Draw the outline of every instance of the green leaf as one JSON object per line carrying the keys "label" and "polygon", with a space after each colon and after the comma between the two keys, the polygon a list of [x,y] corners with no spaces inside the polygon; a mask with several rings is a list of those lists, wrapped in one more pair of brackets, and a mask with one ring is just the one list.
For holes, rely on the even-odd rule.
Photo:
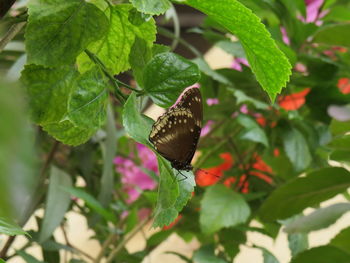
{"label": "green leaf", "polygon": [[242,125],[245,129],[240,135],[239,138],[249,140],[255,142],[259,142],[265,145],[266,146],[268,146],[268,140],[264,131],[255,121],[246,115],[240,114],[237,118],[238,123]]}
{"label": "green leaf", "polygon": [[[180,212],[192,196],[192,193],[196,184],[195,181],[194,176],[192,171],[181,171],[181,174],[177,177],[181,176],[185,176],[185,178],[180,178],[178,179],[179,191],[179,195],[174,206],[175,206],[176,210]],[[173,169],[174,172],[179,173],[178,171],[174,170]]]}
{"label": "green leaf", "polygon": [[350,160],[350,150],[336,150],[330,153],[332,154],[329,155],[329,159],[332,160],[340,162],[349,162]]}
{"label": "green leaf", "polygon": [[[154,41],[156,32],[155,23],[152,17],[150,20],[139,25],[132,24],[129,20],[129,14],[135,9],[129,4],[119,4],[111,7],[106,10],[106,14],[110,21],[108,31],[103,38],[89,45],[87,49],[98,56],[98,57],[112,74],[117,74],[127,70],[130,68],[129,59],[131,48],[134,43],[136,37],[143,39],[147,44],[150,49]],[[80,72],[84,72],[91,68],[94,64],[84,52],[78,58],[78,66]]]}
{"label": "green leaf", "polygon": [[213,233],[220,229],[224,227],[228,227],[238,225],[245,222],[248,218],[250,214],[250,208],[240,194],[233,191],[222,185],[215,185],[208,188],[207,189],[201,202],[200,220],[200,224],[203,232],[208,233]]}
{"label": "green leaf", "polygon": [[332,120],[330,126],[331,133],[334,135],[340,135],[344,134],[350,130],[350,121],[344,122],[333,119]]}
{"label": "green leaf", "polygon": [[71,122],[75,125],[79,127],[84,127],[93,129],[97,130],[101,125],[103,125],[106,119],[106,111],[108,95],[106,88],[107,85],[105,81],[102,72],[96,67],[91,70],[86,72],[78,77],[76,81],[72,90],[72,95],[69,101],[68,108],[67,116]]}
{"label": "green leaf", "polygon": [[332,224],[336,222],[342,215],[350,210],[350,204],[344,203],[339,203],[327,207],[318,209],[307,216],[299,217],[294,220],[286,225],[284,231],[288,233],[306,233],[328,227]]}
{"label": "green leaf", "polygon": [[321,27],[319,31],[318,30],[314,36],[313,42],[318,43],[322,43],[322,44],[350,47],[350,40],[348,37],[350,34],[350,26],[349,22],[344,24],[338,24]]}
{"label": "green leaf", "polygon": [[102,172],[100,192],[98,198],[102,205],[106,206],[110,202],[114,189],[114,168],[113,161],[115,157],[116,153],[116,144],[117,139],[116,132],[117,134],[115,119],[111,104],[107,109],[107,122],[105,130],[106,132],[106,136],[105,140],[101,144],[103,155],[103,172]]}
{"label": "green leaf", "polygon": [[78,72],[72,67],[50,68],[45,68],[41,66],[33,65],[27,65],[22,73],[21,80],[24,84],[26,86],[30,101],[30,106],[32,117],[36,123],[43,125],[61,121],[64,117],[66,113],[71,92],[75,82],[78,76]]}
{"label": "green leaf", "polygon": [[28,56],[28,63],[49,66],[55,66],[69,64],[73,64],[80,53],[91,43],[101,38],[105,35],[108,25],[108,18],[95,5],[79,0],[62,1],[58,0],[48,0],[44,1],[36,0],[30,0],[28,6],[29,19],[25,34],[26,47]]}
{"label": "green leaf", "polygon": [[350,241],[349,243],[350,237],[350,227],[344,229],[339,233],[330,241],[330,245],[334,246],[341,249],[346,252],[350,254]]}
{"label": "green leaf", "polygon": [[130,0],[130,1],[135,8],[139,11],[146,14],[157,15],[159,15],[165,13],[165,11],[171,7],[171,3],[167,0]]}
{"label": "green leaf", "polygon": [[194,263],[228,263],[225,260],[218,257],[214,254],[214,250],[213,246],[208,245],[202,247],[198,250],[194,252],[193,259]]}
{"label": "green leaf", "polygon": [[319,203],[332,197],[339,193],[344,192],[350,185],[350,174],[346,169],[335,167],[328,167],[308,173],[306,177],[296,178],[278,188],[271,194],[263,204],[260,210],[260,217],[265,221],[272,221],[278,219],[284,219],[300,212],[305,208],[319,204]]}
{"label": "green leaf", "polygon": [[329,246],[319,246],[321,247],[316,247],[298,254],[296,257],[291,260],[291,263],[309,263],[313,262],[322,263],[334,263],[332,262],[341,263],[349,263],[350,254],[348,254],[339,249],[335,247]]}
{"label": "green leaf", "polygon": [[47,263],[43,261],[40,261],[34,257],[22,250],[18,250],[20,251],[16,251],[16,255],[17,254],[24,259],[26,263]]}
{"label": "green leaf", "polygon": [[222,40],[215,43],[216,46],[222,49],[229,54],[239,58],[246,58],[244,50],[242,46],[239,42],[233,42],[229,40]]}
{"label": "green leaf", "polygon": [[109,211],[104,208],[93,196],[83,190],[84,189],[69,187],[71,188],[66,187],[62,188],[62,189],[74,196],[83,200],[90,209],[96,212],[106,219],[106,221],[110,221],[115,222],[116,220],[115,215]]}
{"label": "green leaf", "polygon": [[184,89],[198,81],[200,77],[200,73],[197,65],[180,56],[173,53],[162,53],[153,57],[151,61],[146,66],[143,77],[145,90],[156,104],[162,107],[170,107],[176,100]]}
{"label": "green leaf", "polygon": [[179,195],[179,186],[177,181],[174,177],[172,170],[169,163],[162,157],[158,155],[158,163],[160,174],[160,179],[158,191],[158,198],[157,205],[155,211],[155,216],[153,224],[153,227],[162,227],[171,223],[175,220],[178,215],[178,211],[175,207],[175,204]]}
{"label": "green leaf", "polygon": [[129,62],[133,71],[133,74],[136,79],[136,80],[141,87],[143,87],[143,71],[146,65],[150,60],[152,57],[152,50],[148,45],[147,47],[147,42],[143,39],[136,37],[129,56]]}
{"label": "green leaf", "polygon": [[68,120],[67,120],[57,123],[47,124],[43,126],[43,129],[56,139],[56,140],[60,141],[65,144],[75,146],[79,145],[87,141],[96,131],[95,129],[86,128],[82,127],[78,127]]}
{"label": "green leaf", "polygon": [[279,261],[277,259],[270,251],[263,247],[258,246],[254,246],[254,247],[259,248],[262,252],[263,253],[263,257],[264,263],[279,263]]}
{"label": "green leaf", "polygon": [[301,132],[296,129],[292,128],[289,129],[283,133],[283,142],[285,151],[289,159],[293,165],[296,171],[301,171],[307,168],[310,164],[312,159],[310,153],[309,148],[305,139]]}
{"label": "green leaf", "polygon": [[7,263],[2,259],[0,259],[0,263]]}
{"label": "green leaf", "polygon": [[152,144],[149,142],[148,138],[153,124],[153,120],[141,114],[138,108],[138,102],[136,98],[136,94],[133,92],[129,97],[126,102],[124,106],[123,113],[123,126],[125,127],[125,131],[136,141],[149,146],[153,148]]}
{"label": "green leaf", "polygon": [[202,72],[208,76],[221,83],[225,84],[229,86],[232,86],[232,83],[226,77],[214,70],[210,68],[210,67],[206,61],[202,58],[196,58],[192,60],[195,64],[196,63],[200,70]]}
{"label": "green leaf", "polygon": [[245,93],[240,90],[238,90],[227,88],[232,91],[233,95],[236,97],[237,103],[238,104],[247,103],[251,103],[255,108],[259,109],[266,110],[269,108],[268,104],[262,102],[246,95]]}
{"label": "green leaf", "polygon": [[350,149],[350,135],[346,135],[341,137],[335,138],[329,143],[329,147],[330,146],[335,149],[340,150],[346,151]]}
{"label": "green leaf", "polygon": [[66,191],[62,190],[62,187],[72,187],[72,181],[69,175],[63,171],[55,167],[52,167],[50,173],[50,178],[48,191],[45,208],[45,212],[40,231],[39,238],[40,244],[50,238],[57,226],[59,226],[69,206],[70,202],[70,195]]}
{"label": "green leaf", "polygon": [[278,48],[263,24],[257,16],[239,2],[235,0],[218,0],[214,1],[208,0],[187,0],[186,3],[208,15],[212,19],[238,37],[244,49],[251,68],[262,87],[269,95],[273,102],[276,96],[286,84],[291,73],[291,66],[286,57]]}
{"label": "green leaf", "polygon": [[290,251],[291,251],[292,257],[294,257],[301,252],[306,250],[307,249],[309,245],[308,242],[308,238],[307,234],[303,234],[300,233],[296,234],[289,234],[288,237],[288,243]]}
{"label": "green leaf", "polygon": [[5,219],[0,217],[0,233],[6,235],[12,236],[17,235],[25,235],[28,233],[23,230],[16,224]]}

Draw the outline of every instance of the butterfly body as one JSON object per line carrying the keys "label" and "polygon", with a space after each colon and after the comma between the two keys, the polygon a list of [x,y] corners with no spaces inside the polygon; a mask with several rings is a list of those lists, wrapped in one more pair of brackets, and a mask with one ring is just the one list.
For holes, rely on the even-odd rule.
{"label": "butterfly body", "polygon": [[172,167],[177,170],[184,170],[188,171],[193,169],[191,162],[197,146],[201,131],[203,114],[201,93],[198,88],[191,88],[186,90],[176,105],[166,111],[153,125],[149,138],[158,153],[171,162]]}

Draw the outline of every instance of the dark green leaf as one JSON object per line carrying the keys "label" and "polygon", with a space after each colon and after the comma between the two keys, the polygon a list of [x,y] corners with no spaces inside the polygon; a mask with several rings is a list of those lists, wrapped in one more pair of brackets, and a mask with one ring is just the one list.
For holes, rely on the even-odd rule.
{"label": "dark green leaf", "polygon": [[[117,74],[127,70],[130,68],[129,59],[131,48],[134,43],[136,37],[143,39],[150,49],[155,39],[156,30],[153,18],[149,19],[150,20],[139,25],[134,25],[129,20],[129,13],[134,10],[130,4],[117,4],[106,10],[106,15],[111,20],[105,37],[98,41],[93,42],[88,46],[88,50],[97,55],[98,57],[112,74]],[[82,53],[78,58],[79,71],[84,72],[94,66],[94,64],[86,54]]]}
{"label": "dark green leaf", "polygon": [[329,145],[330,146],[335,149],[340,150],[346,151],[350,149],[350,135],[344,135],[346,136],[339,137],[332,140]]}
{"label": "dark green leaf", "polygon": [[49,66],[53,66],[69,64],[73,64],[77,56],[91,43],[101,38],[105,35],[108,25],[108,18],[94,5],[85,1],[77,0],[71,0],[67,2],[56,0],[48,0],[44,1],[34,0],[29,2],[28,7],[29,19],[25,34],[26,46],[28,57],[28,63]]}
{"label": "dark green leaf", "polygon": [[26,263],[45,263],[47,262],[37,260],[37,259],[29,254],[22,250],[18,250],[20,251],[16,251],[16,255],[17,254],[24,259]]}
{"label": "dark green leaf", "polygon": [[283,142],[285,151],[287,155],[294,167],[296,171],[301,171],[308,167],[311,161],[311,155],[309,149],[309,148],[305,139],[301,132],[300,131],[296,129],[292,128],[284,132],[283,137]]}
{"label": "dark green leaf", "polygon": [[165,254],[170,254],[175,255],[181,259],[185,262],[189,263],[193,263],[192,262],[190,259],[183,255],[179,253],[170,251],[166,251],[168,252],[165,252]]}
{"label": "dark green leaf", "polygon": [[68,187],[68,188],[72,186],[72,181],[69,175],[63,171],[55,167],[51,167],[50,176],[49,186],[45,208],[45,212],[40,231],[39,238],[39,242],[41,243],[48,239],[53,233],[57,226],[59,226],[69,206],[70,202],[70,196],[67,192],[62,189],[62,187]]}
{"label": "dark green leaf", "polygon": [[344,134],[349,131],[350,131],[350,121],[343,122],[333,119],[330,125],[330,129],[333,135],[340,135]]}
{"label": "dark green leaf", "polygon": [[311,172],[305,177],[297,178],[283,185],[273,192],[263,204],[260,210],[260,215],[263,220],[268,221],[272,221],[278,219],[284,219],[300,212],[307,207],[316,205],[323,201],[328,199],[346,190],[350,185],[350,174],[346,169],[334,167],[325,168]]}
{"label": "dark green leaf", "polygon": [[322,263],[349,263],[350,254],[348,254],[339,249],[335,247],[329,246],[322,246],[320,247],[316,247],[298,254],[296,257],[291,260],[291,263],[309,263],[313,262]]}
{"label": "dark green leaf", "polygon": [[332,160],[340,162],[349,162],[350,160],[350,150],[336,150],[330,153],[332,154],[329,155],[329,159]]}
{"label": "dark green leaf", "polygon": [[[254,73],[257,79],[263,88],[269,95],[273,102],[276,96],[286,84],[291,73],[291,66],[284,54],[278,48],[263,24],[257,16],[239,2],[234,0],[223,0],[214,2],[209,0],[187,0],[186,3],[208,15],[212,19],[238,37],[245,51],[247,58]],[[233,15],[226,15],[228,14],[235,14]]]}
{"label": "dark green leaf", "polygon": [[145,90],[156,104],[162,107],[170,107],[176,100],[184,89],[199,80],[200,74],[197,65],[180,56],[173,53],[162,53],[153,57],[151,61],[146,66],[143,77]]}
{"label": "dark green leaf", "polygon": [[344,229],[339,233],[330,241],[330,245],[337,247],[341,249],[350,254],[350,241],[349,243],[350,237],[350,227]]}
{"label": "dark green leaf", "polygon": [[165,11],[171,7],[171,3],[167,0],[130,0],[134,7],[139,11],[146,14],[159,15],[165,13]]}
{"label": "dark green leaf", "polygon": [[153,124],[153,120],[141,114],[138,108],[138,101],[136,98],[136,94],[133,92],[129,97],[124,106],[123,113],[123,124],[127,133],[136,141],[148,146],[152,147],[152,146],[148,139]]}
{"label": "dark green leaf", "polygon": [[313,42],[318,43],[322,43],[322,44],[350,47],[350,40],[348,36],[350,35],[350,26],[349,22],[344,24],[338,24],[326,26],[317,31],[314,37],[314,38]]}
{"label": "dark green leaf", "polygon": [[328,227],[341,217],[342,215],[350,210],[350,204],[344,203],[338,203],[340,204],[335,204],[327,207],[318,209],[307,216],[299,217],[294,220],[286,225],[284,230],[288,233],[306,233]]}
{"label": "dark green leaf", "polygon": [[208,188],[207,189],[201,202],[200,221],[201,227],[204,233],[212,233],[222,228],[227,227],[234,226],[245,222],[248,218],[250,214],[250,208],[240,194],[233,191],[222,185],[215,185]]}
{"label": "dark green leaf", "polygon": [[194,263],[227,263],[227,261],[218,257],[214,254],[214,248],[211,246],[203,246],[198,250],[194,252],[193,259]]}
{"label": "dark green leaf", "polygon": [[240,134],[240,138],[243,139],[249,140],[255,142],[259,142],[265,145],[266,146],[268,146],[268,140],[264,131],[257,123],[257,122],[252,119],[246,115],[240,114],[237,118],[238,123],[239,123],[245,128],[243,132]]}

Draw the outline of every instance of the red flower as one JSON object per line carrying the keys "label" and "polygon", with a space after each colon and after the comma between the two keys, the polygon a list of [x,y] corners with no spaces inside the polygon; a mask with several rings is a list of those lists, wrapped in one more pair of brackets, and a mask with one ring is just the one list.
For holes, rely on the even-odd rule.
{"label": "red flower", "polygon": [[349,94],[350,92],[350,79],[348,78],[340,78],[338,81],[338,85],[337,85],[341,93],[345,94]]}
{"label": "red flower", "polygon": [[307,88],[299,92],[290,94],[291,95],[286,95],[279,98],[279,106],[288,111],[291,110],[296,110],[298,109],[305,104],[305,99],[306,95],[310,92],[310,88]]}
{"label": "red flower", "polygon": [[163,230],[168,230],[175,226],[180,220],[181,220],[182,216],[180,213],[177,218],[171,223],[167,226],[165,226],[164,225]]}

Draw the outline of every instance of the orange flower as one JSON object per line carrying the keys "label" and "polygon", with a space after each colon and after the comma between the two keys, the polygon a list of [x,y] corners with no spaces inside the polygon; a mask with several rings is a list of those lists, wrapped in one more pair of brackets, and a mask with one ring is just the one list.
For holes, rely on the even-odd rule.
{"label": "orange flower", "polygon": [[338,85],[337,85],[341,93],[345,94],[349,94],[350,92],[350,79],[348,78],[340,78],[338,81]]}
{"label": "orange flower", "polygon": [[310,92],[310,88],[306,88],[300,92],[294,93],[280,97],[278,101],[279,105],[284,109],[288,111],[291,110],[296,110],[298,109],[305,104],[305,99],[306,95]]}
{"label": "orange flower", "polygon": [[182,216],[180,213],[177,218],[171,223],[167,226],[165,226],[164,225],[163,230],[168,230],[175,226],[180,220],[181,220]]}
{"label": "orange flower", "polygon": [[[273,182],[273,179],[264,173],[258,172],[260,171],[265,172],[269,174],[272,174],[273,172],[272,168],[265,163],[260,156],[257,155],[256,158],[256,162],[251,166],[256,170],[260,170],[258,171],[250,171],[250,175],[252,175],[258,177],[266,182],[270,184]],[[276,151],[275,154],[277,153]],[[278,153],[279,155],[279,152]]]}

